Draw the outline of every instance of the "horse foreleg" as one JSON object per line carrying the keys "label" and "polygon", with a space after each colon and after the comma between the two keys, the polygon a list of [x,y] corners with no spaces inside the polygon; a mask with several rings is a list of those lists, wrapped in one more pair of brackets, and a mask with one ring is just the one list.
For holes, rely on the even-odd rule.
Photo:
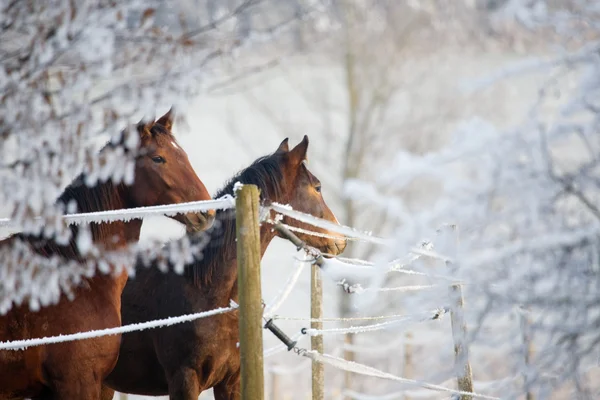
{"label": "horse foreleg", "polygon": [[103,383],[101,391],[100,400],[112,400],[114,396],[115,392],[115,390],[104,384]]}
{"label": "horse foreleg", "polygon": [[241,398],[240,379],[239,374],[235,375],[221,382],[214,387],[213,391],[215,400],[238,400]]}
{"label": "horse foreleg", "polygon": [[182,368],[175,373],[169,380],[168,384],[169,390],[169,400],[197,400],[201,391],[197,374],[195,370],[190,368]]}
{"label": "horse foreleg", "polygon": [[63,386],[63,384],[56,385],[53,391],[53,395],[50,397],[54,400],[70,400],[74,399],[87,400],[99,400],[101,391],[100,382],[95,382],[92,378],[86,382],[78,381],[80,382],[66,382]]}

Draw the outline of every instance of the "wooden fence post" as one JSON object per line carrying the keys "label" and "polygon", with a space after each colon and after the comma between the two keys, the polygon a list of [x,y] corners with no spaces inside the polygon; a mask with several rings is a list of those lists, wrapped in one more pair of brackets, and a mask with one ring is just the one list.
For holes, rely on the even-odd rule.
{"label": "wooden fence post", "polygon": [[263,348],[262,327],[262,304],[260,270],[261,256],[260,252],[259,197],[258,188],[254,185],[243,185],[236,193],[236,227],[239,305],[239,337],[241,360],[241,400],[264,400],[264,393]]}
{"label": "wooden fence post", "polygon": [[[457,374],[457,378],[458,390],[468,392],[474,392],[473,384],[472,371],[469,359],[469,352],[467,340],[467,328],[464,316],[464,300],[462,292],[462,288],[460,284],[453,284],[450,288],[451,325],[454,343],[455,357],[455,370]],[[439,231],[441,239],[439,249],[441,254],[452,259],[452,261],[446,261],[446,266],[454,273],[457,267],[458,243],[458,230],[456,225],[445,225]],[[466,395],[462,395],[460,400],[472,400],[472,396]]]}
{"label": "wooden fence post", "polygon": [[[408,379],[412,379],[414,375],[413,368],[413,359],[412,361],[413,350],[412,346],[413,334],[410,332],[406,332],[405,336],[404,349],[404,362],[402,376]],[[404,395],[404,400],[410,400],[409,396]]]}
{"label": "wooden fence post", "polygon": [[[323,310],[322,301],[323,293],[320,268],[317,264],[313,264],[311,268],[311,320],[311,329],[322,329],[324,324],[320,321],[315,321],[316,319],[321,320],[323,317]],[[324,365],[321,363],[312,362],[312,400],[324,400]],[[323,335],[311,336],[311,349],[321,354],[324,352]]]}
{"label": "wooden fence post", "polygon": [[529,316],[529,310],[526,308],[521,308],[518,313],[519,323],[521,332],[523,349],[524,375],[523,373],[524,383],[524,388],[526,392],[525,400],[534,400],[534,395],[530,386],[529,375],[526,371],[529,369],[534,352],[531,330],[531,322]]}

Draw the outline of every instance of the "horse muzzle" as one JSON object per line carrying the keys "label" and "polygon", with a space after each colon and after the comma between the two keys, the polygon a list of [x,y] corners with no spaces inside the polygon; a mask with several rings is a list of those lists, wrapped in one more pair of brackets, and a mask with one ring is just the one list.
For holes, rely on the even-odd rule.
{"label": "horse muzzle", "polygon": [[345,249],[347,245],[347,239],[343,239],[339,238],[341,239],[335,239],[330,241],[327,246],[327,253],[334,256],[342,254]]}
{"label": "horse muzzle", "polygon": [[189,233],[193,233],[207,230],[213,225],[215,218],[216,213],[215,210],[209,210],[209,211],[198,213],[188,213],[184,215],[184,223],[186,227],[186,231]]}

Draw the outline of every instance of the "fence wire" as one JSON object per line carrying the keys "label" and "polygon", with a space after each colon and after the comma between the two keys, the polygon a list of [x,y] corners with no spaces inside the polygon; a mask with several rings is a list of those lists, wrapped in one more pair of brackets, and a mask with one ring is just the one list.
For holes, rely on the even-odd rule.
{"label": "fence wire", "polygon": [[467,392],[453,389],[438,385],[417,380],[400,377],[377,369],[366,365],[346,360],[341,358],[326,354],[320,354],[314,351],[304,351],[301,355],[309,358],[316,362],[326,364],[345,371],[353,372],[358,374],[396,381],[421,387],[434,391],[442,392],[462,396],[470,396],[474,398],[478,398],[490,400],[500,400],[500,398],[473,392]]}
{"label": "fence wire", "polygon": [[203,312],[162,319],[154,320],[142,323],[131,324],[113,328],[102,329],[48,337],[12,341],[4,342],[0,342],[0,350],[23,350],[29,347],[88,339],[137,331],[155,328],[164,327],[208,317],[215,315],[233,311],[237,309],[237,304],[226,308],[219,308]]}

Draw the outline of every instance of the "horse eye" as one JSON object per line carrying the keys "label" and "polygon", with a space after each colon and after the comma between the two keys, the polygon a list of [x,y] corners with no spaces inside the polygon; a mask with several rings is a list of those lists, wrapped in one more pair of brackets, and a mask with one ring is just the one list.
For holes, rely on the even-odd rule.
{"label": "horse eye", "polygon": [[161,156],[153,156],[152,159],[153,162],[158,163],[164,163],[166,162],[164,158]]}
{"label": "horse eye", "polygon": [[319,193],[321,193],[321,185],[317,185],[319,186],[315,186],[315,190]]}

